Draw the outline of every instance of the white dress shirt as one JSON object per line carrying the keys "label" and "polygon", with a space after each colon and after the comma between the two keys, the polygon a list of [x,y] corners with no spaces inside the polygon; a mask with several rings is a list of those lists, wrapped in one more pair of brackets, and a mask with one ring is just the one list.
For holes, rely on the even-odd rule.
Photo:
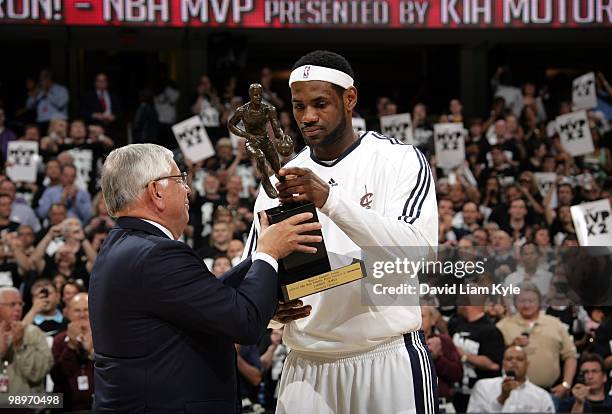
{"label": "white dress shirt", "polygon": [[548,392],[527,380],[517,388],[511,391],[509,396],[503,406],[498,402],[497,398],[500,394],[502,389],[502,384],[504,377],[495,377],[497,378],[482,379],[476,382],[472,391],[467,409],[467,413],[555,413],[555,408],[551,397]]}

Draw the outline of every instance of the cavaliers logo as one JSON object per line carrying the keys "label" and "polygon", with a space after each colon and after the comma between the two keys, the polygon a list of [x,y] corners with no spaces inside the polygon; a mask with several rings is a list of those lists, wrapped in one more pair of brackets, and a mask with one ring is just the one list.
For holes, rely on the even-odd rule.
{"label": "cavaliers logo", "polygon": [[363,187],[365,188],[365,194],[361,197],[360,201],[360,205],[365,208],[367,209],[371,209],[371,204],[373,200],[373,193],[367,191],[367,187]]}

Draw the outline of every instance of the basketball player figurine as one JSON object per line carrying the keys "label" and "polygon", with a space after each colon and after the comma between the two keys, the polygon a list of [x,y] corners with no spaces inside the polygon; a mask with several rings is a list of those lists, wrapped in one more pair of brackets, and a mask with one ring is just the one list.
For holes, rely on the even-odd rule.
{"label": "basketball player figurine", "polygon": [[[294,149],[292,137],[283,133],[274,107],[262,101],[263,87],[259,84],[255,83],[250,85],[249,90],[250,101],[239,107],[228,122],[229,130],[236,135],[246,139],[246,150],[249,157],[255,158],[258,169],[262,177],[262,185],[267,195],[272,199],[279,197],[277,191],[270,181],[266,161],[266,159],[278,179],[282,181],[285,177],[279,176],[280,164],[278,154],[285,156],[290,156]],[[266,127],[269,120],[278,143],[274,143],[267,134]],[[237,127],[240,121],[244,123],[244,131]]]}

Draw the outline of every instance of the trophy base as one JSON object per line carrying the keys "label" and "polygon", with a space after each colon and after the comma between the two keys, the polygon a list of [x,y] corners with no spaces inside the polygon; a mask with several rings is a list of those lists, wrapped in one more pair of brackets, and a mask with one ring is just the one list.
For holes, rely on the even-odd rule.
{"label": "trophy base", "polygon": [[[292,300],[335,287],[361,278],[365,273],[358,262],[332,271],[324,241],[317,243],[307,244],[317,248],[317,252],[313,254],[295,252],[278,261],[279,265],[278,273],[279,277],[279,297],[286,301]],[[283,204],[265,211],[271,224],[277,223],[297,214],[309,212],[314,216],[306,222],[318,222],[318,216],[313,202],[303,204]],[[305,233],[305,234],[322,236],[321,230]]]}
{"label": "trophy base", "polygon": [[358,280],[365,276],[365,268],[363,262],[358,261],[349,265],[318,275],[312,276],[290,284],[284,285],[281,284],[281,296],[284,302],[290,301],[317,293]]}

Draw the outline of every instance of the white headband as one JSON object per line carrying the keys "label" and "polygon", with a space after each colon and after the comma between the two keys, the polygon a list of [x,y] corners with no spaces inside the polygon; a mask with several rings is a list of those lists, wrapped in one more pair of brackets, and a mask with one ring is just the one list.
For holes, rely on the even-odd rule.
{"label": "white headband", "polygon": [[341,71],[335,69],[312,65],[304,65],[293,70],[289,79],[289,87],[295,82],[304,81],[314,81],[312,80],[325,81],[337,85],[345,89],[353,86],[353,78],[347,74]]}

